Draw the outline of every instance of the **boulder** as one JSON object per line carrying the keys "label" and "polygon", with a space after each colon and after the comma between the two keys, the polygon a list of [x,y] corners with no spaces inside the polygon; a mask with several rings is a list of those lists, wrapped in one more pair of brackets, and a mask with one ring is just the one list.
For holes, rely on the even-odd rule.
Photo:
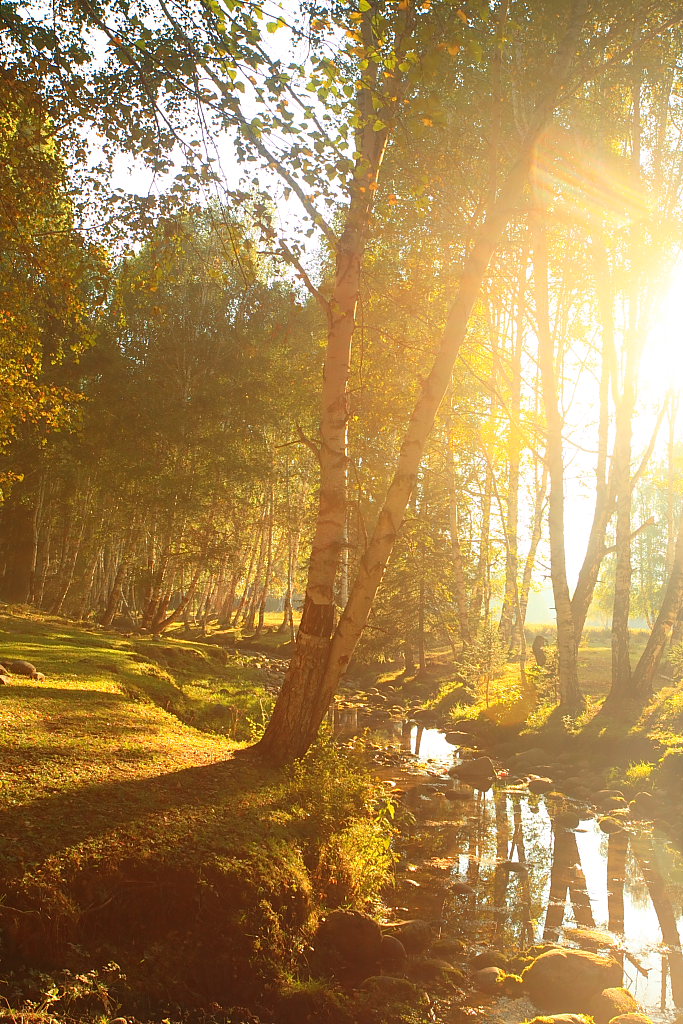
{"label": "boulder", "polygon": [[548,1016],[540,1016],[533,1019],[529,1024],[589,1024],[588,1018],[582,1014],[574,1014],[567,1013]]}
{"label": "boulder", "polygon": [[554,818],[554,823],[556,827],[571,830],[578,828],[581,819],[578,812],[571,808],[565,808],[557,812]]}
{"label": "boulder", "polygon": [[624,822],[613,816],[607,816],[600,819],[599,826],[602,831],[608,835],[618,832],[623,831],[624,827]]}
{"label": "boulder", "polygon": [[401,968],[405,962],[407,955],[405,947],[401,941],[396,937],[392,935],[383,935],[381,940],[380,951],[380,961],[383,966],[389,968]]}
{"label": "boulder", "polygon": [[467,954],[467,947],[466,943],[459,939],[449,938],[443,937],[435,941],[431,946],[431,950],[434,955],[444,958],[464,958]]}
{"label": "boulder", "polygon": [[602,811],[606,812],[621,808],[627,807],[627,803],[622,792],[618,791],[603,790],[598,792],[595,797],[596,806]]}
{"label": "boulder", "polygon": [[6,673],[30,677],[31,679],[41,681],[45,678],[32,663],[22,660],[13,660],[3,662]]}
{"label": "boulder", "polygon": [[465,974],[444,960],[427,957],[416,957],[409,961],[406,972],[412,980],[419,984],[430,987],[432,986],[461,987],[465,984]]}
{"label": "boulder", "polygon": [[429,1006],[429,997],[410,981],[404,978],[385,975],[374,975],[365,979],[360,988],[372,997],[399,1003],[405,1003],[412,1006],[415,1004]]}
{"label": "boulder", "polygon": [[612,1018],[609,1024],[653,1024],[652,1019],[646,1015],[639,1013],[625,1013]]}
{"label": "boulder", "polygon": [[614,1017],[639,1011],[638,1004],[633,995],[623,987],[614,987],[605,989],[593,997],[586,1005],[586,1012],[595,1019],[596,1024],[608,1024]]}
{"label": "boulder", "polygon": [[474,985],[477,990],[489,994],[493,994],[501,991],[506,972],[495,966],[491,966],[475,971],[473,978]]}
{"label": "boulder", "polygon": [[427,921],[420,919],[415,919],[402,922],[392,927],[388,933],[399,939],[408,953],[419,953],[424,951],[431,943],[433,937],[431,927]]}
{"label": "boulder", "polygon": [[486,950],[476,954],[471,958],[470,963],[473,970],[482,970],[491,967],[495,967],[504,970],[507,968],[507,959],[504,954],[497,950]]}
{"label": "boulder", "polygon": [[450,744],[456,746],[471,746],[472,742],[472,735],[464,732],[454,731],[445,733],[445,740]]}
{"label": "boulder", "polygon": [[586,1007],[591,998],[606,989],[619,985],[622,979],[622,969],[616,961],[582,950],[552,949],[537,957],[523,972],[522,977],[525,986],[532,1000],[541,1010],[551,1013],[581,1013],[586,1011]]}
{"label": "boulder", "polygon": [[549,778],[539,777],[532,777],[529,781],[528,788],[531,793],[538,795],[548,792],[553,789],[554,785],[553,781]]}
{"label": "boulder", "polygon": [[377,922],[369,916],[356,911],[334,910],[322,921],[317,930],[314,940],[314,945],[317,950],[337,957],[350,964],[369,964],[377,962],[381,956],[382,944],[382,932]]}
{"label": "boulder", "polygon": [[651,793],[642,791],[636,794],[630,803],[629,807],[633,815],[638,818],[649,820],[654,818],[656,811],[656,803],[655,799]]}
{"label": "boulder", "polygon": [[417,723],[426,727],[433,727],[437,725],[438,717],[434,711],[426,709],[419,709],[412,714],[412,717]]}
{"label": "boulder", "polygon": [[486,756],[482,756],[466,761],[450,769],[449,773],[466,781],[474,785],[475,781],[491,778],[495,778],[495,769],[492,760]]}
{"label": "boulder", "polygon": [[546,751],[541,748],[531,748],[525,751],[521,751],[514,759],[515,769],[520,769],[536,767],[543,764],[547,756]]}

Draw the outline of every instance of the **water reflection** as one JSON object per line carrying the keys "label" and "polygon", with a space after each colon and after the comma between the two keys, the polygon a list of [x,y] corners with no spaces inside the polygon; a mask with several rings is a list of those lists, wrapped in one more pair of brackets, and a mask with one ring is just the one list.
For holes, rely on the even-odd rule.
{"label": "water reflection", "polygon": [[[632,825],[606,836],[594,818],[583,816],[578,828],[571,827],[579,816],[569,800],[529,796],[528,791],[499,785],[487,792],[476,792],[465,801],[432,798],[419,784],[405,796],[416,823],[410,830],[410,859],[442,858],[451,864],[451,878],[469,883],[475,893],[464,894],[455,887],[442,908],[447,927],[454,933],[479,944],[521,949],[540,941],[553,941],[598,951],[608,949],[624,966],[624,982],[650,1016],[669,1022],[683,1006],[683,954],[680,937],[683,920],[683,858],[662,836],[649,834],[644,826]],[[432,776],[441,772],[442,793],[458,786],[446,774],[456,752],[439,731],[381,715],[381,722],[358,710],[335,711],[332,722],[336,736],[347,739],[368,726],[382,730],[375,738],[391,750],[432,762]]]}
{"label": "water reflection", "polygon": [[460,843],[451,832],[450,851],[453,858],[453,874],[469,881],[476,887],[476,901],[465,917],[455,899],[450,908],[452,924],[469,939],[520,949],[536,941],[559,942],[597,951],[607,949],[624,964],[624,981],[647,1012],[663,1020],[675,1015],[675,1008],[683,1008],[683,956],[680,941],[683,860],[665,841],[624,831],[605,836],[594,819],[584,819],[577,830],[568,829],[555,819],[562,808],[551,801],[499,789],[491,794],[480,794],[459,829]]}
{"label": "water reflection", "polygon": [[384,747],[416,756],[421,760],[448,763],[453,759],[454,747],[446,741],[444,733],[439,730],[427,728],[415,722],[391,717],[388,712],[353,708],[333,708],[327,716],[334,738],[339,741],[348,740],[367,730]]}

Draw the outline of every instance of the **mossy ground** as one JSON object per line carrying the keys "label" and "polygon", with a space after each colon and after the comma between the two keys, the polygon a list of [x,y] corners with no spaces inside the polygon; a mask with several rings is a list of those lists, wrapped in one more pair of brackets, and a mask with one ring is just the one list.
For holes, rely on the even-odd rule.
{"label": "mossy ground", "polygon": [[[209,711],[227,705],[240,707],[250,735],[257,735],[262,703],[271,695],[251,658],[197,642],[130,638],[6,607],[0,618],[0,657],[33,660],[47,677],[42,684],[16,678],[0,689],[0,920],[3,950],[13,969],[0,983],[0,995],[16,1008],[21,1000],[81,1019],[108,1008],[143,1014],[193,1006],[267,1005],[284,983],[291,984],[326,896],[356,906],[375,900],[390,871],[386,820],[375,812],[376,785],[360,764],[323,745],[293,769],[277,773],[234,754],[244,742],[208,730]],[[73,977],[93,977],[75,1013]]]}

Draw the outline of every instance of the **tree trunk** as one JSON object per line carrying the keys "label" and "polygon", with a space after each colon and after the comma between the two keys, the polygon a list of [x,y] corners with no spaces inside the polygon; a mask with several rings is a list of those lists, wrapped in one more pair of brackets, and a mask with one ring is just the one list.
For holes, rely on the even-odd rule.
{"label": "tree trunk", "polygon": [[274,511],[273,504],[274,500],[273,491],[273,486],[271,481],[268,508],[267,542],[266,551],[267,549],[263,589],[259,605],[258,625],[256,631],[257,635],[263,631],[267,599],[269,594],[273,560],[273,525]]}
{"label": "tree trunk", "polygon": [[586,551],[572,599],[572,609],[576,644],[580,642],[605,554],[607,529],[614,510],[616,493],[612,474],[608,474],[608,454],[610,419],[610,407],[609,403],[610,383],[616,372],[613,296],[609,268],[604,245],[596,242],[593,248],[597,281],[597,295],[603,334],[601,364],[598,436],[598,454],[596,468],[596,493],[593,518]]}
{"label": "tree trunk", "polygon": [[552,588],[554,597],[557,627],[559,693],[561,707],[576,708],[582,703],[578,679],[577,650],[566,569],[564,513],[565,509],[564,486],[563,426],[559,401],[559,383],[555,369],[555,354],[550,325],[548,303],[548,268],[547,245],[542,211],[538,205],[532,216],[533,259],[538,335],[538,351],[547,428],[547,458],[550,484],[549,507],[549,532]]}
{"label": "tree trunk", "polygon": [[455,452],[449,440],[449,447],[448,456],[450,465],[448,467],[449,491],[449,520],[451,540],[453,578],[456,608],[461,642],[466,648],[471,642],[472,637],[470,625],[469,606],[462,550],[460,542],[458,518],[458,511],[455,482]]}
{"label": "tree trunk", "polygon": [[537,139],[553,113],[560,88],[566,80],[585,13],[585,0],[580,0],[574,6],[567,30],[549,77],[548,91],[538,104],[517,161],[513,165],[493,207],[475,235],[474,243],[464,266],[459,285],[431,371],[424,380],[402,444],[397,466],[371,538],[361,560],[347,603],[330,644],[334,615],[330,591],[322,588],[323,578],[314,573],[315,591],[307,595],[294,653],[268,727],[257,748],[265,757],[276,763],[285,763],[303,755],[314,740],[341,677],[347,667],[364,626],[400,528],[438,408],[450,382],[453,367],[467,331],[470,316],[490,260],[524,189]]}
{"label": "tree trunk", "polygon": [[100,618],[100,624],[105,627],[111,626],[120,604],[122,596],[123,586],[127,569],[127,563],[126,550],[122,553],[110,592],[105,609]]}
{"label": "tree trunk", "polygon": [[511,384],[509,404],[510,419],[508,449],[508,467],[507,512],[505,522],[506,546],[506,562],[505,585],[500,620],[500,631],[503,642],[513,650],[513,619],[518,600],[519,553],[518,548],[520,468],[522,431],[521,418],[522,358],[524,335],[524,323],[526,315],[526,279],[529,248],[525,245],[523,250],[519,280],[516,323],[511,363]]}
{"label": "tree trunk", "polygon": [[11,603],[28,603],[32,592],[36,565],[38,536],[37,535],[37,516],[38,510],[34,482],[36,477],[27,475],[24,480],[15,482],[2,508],[2,518],[1,523],[3,543],[5,550],[5,568],[1,591],[2,599]]}
{"label": "tree trunk", "polygon": [[632,388],[626,381],[617,411],[614,468],[614,477],[617,507],[616,522],[615,555],[616,560],[612,628],[612,683],[610,691],[610,698],[627,696],[631,691],[631,677],[629,621],[632,568],[631,545],[631,507],[632,503],[631,472],[632,420],[634,402]]}
{"label": "tree trunk", "polygon": [[632,682],[633,693],[638,699],[645,701],[651,697],[654,679],[669,638],[683,607],[683,516],[680,521],[678,533],[675,543],[673,562],[658,615],[645,647],[633,673]]}
{"label": "tree trunk", "polygon": [[525,637],[524,630],[532,578],[535,565],[538,547],[541,539],[548,482],[548,475],[547,460],[544,460],[542,473],[536,489],[534,512],[529,548],[525,562],[520,591],[518,609],[515,621],[515,633],[514,642],[519,644],[521,649],[525,648]]}

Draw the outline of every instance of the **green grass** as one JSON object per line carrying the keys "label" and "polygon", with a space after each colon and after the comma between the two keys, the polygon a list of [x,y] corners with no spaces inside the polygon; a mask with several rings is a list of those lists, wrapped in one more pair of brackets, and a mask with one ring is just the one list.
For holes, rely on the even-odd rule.
{"label": "green grass", "polygon": [[277,772],[235,755],[239,742],[208,730],[202,718],[218,706],[240,707],[245,717],[257,714],[258,703],[268,696],[253,659],[194,642],[143,640],[69,625],[66,621],[5,608],[0,618],[0,656],[33,660],[48,678],[42,684],[16,678],[0,689],[0,926],[21,966],[0,987],[0,996],[19,1006],[24,999],[36,999],[31,965],[60,978],[65,970],[86,975],[115,960],[128,979],[114,982],[114,1001],[132,1013],[214,1001],[223,1005],[267,999],[283,976],[291,977],[326,895],[333,889],[336,901],[358,906],[374,902],[392,867],[387,853],[388,823],[374,810],[377,786],[359,763],[331,748],[320,747],[292,770]]}
{"label": "green grass", "polygon": [[[257,656],[236,652],[229,653],[215,644],[177,639],[128,638],[112,632],[75,626],[62,619],[9,609],[0,614],[0,658],[28,660],[47,676],[45,683],[33,687],[34,692],[86,690],[123,695],[167,709],[189,724],[239,740],[253,739],[263,727],[272,707],[273,695],[268,691],[264,674],[257,666]],[[26,684],[28,680],[15,677],[9,687]]]}

